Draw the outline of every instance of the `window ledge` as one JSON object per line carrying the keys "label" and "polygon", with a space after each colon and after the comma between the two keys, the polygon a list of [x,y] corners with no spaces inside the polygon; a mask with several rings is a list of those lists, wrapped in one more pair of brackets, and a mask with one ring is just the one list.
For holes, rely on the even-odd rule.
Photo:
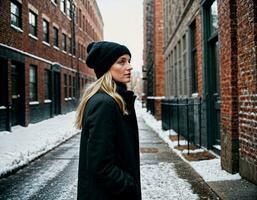
{"label": "window ledge", "polygon": [[11,27],[15,29],[17,31],[23,33],[23,30],[20,28],[12,24],[11,23]]}
{"label": "window ledge", "polygon": [[39,105],[39,102],[37,101],[33,101],[29,102],[29,105]]}
{"label": "window ledge", "polygon": [[67,54],[67,52],[63,50],[61,51],[66,54]]}
{"label": "window ledge", "polygon": [[59,50],[60,50],[60,48],[56,46],[53,46],[54,49]]}
{"label": "window ledge", "polygon": [[73,99],[70,97],[64,99],[65,101],[69,101]]}
{"label": "window ledge", "polygon": [[48,43],[44,41],[42,43],[45,45],[50,47],[51,45]]}
{"label": "window ledge", "polygon": [[44,102],[45,103],[51,103],[53,101],[49,99],[45,99]]}
{"label": "window ledge", "polygon": [[192,93],[192,97],[196,97],[195,98],[199,96],[198,93]]}
{"label": "window ledge", "polygon": [[57,7],[57,4],[52,0],[51,1],[51,3],[55,6]]}
{"label": "window ledge", "polygon": [[35,36],[29,33],[29,37],[30,37],[35,40],[37,40],[39,39]]}

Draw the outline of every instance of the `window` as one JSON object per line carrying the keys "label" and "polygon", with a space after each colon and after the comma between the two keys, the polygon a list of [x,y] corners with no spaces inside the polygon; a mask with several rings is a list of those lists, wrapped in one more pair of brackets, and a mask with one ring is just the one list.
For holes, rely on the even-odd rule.
{"label": "window", "polygon": [[72,78],[70,74],[69,77],[69,97],[72,97]]}
{"label": "window", "polygon": [[49,22],[44,19],[43,22],[43,41],[47,42],[48,44],[49,42]]}
{"label": "window", "polygon": [[0,98],[0,106],[5,106],[7,102],[7,95],[8,97],[7,92],[7,62],[3,63],[4,62],[1,62],[0,73],[0,89],[1,93]]}
{"label": "window", "polygon": [[29,30],[30,34],[37,37],[37,16],[33,11],[29,10]]}
{"label": "window", "polygon": [[60,7],[61,10],[64,14],[66,11],[66,0],[61,0]]}
{"label": "window", "polygon": [[69,53],[72,54],[72,39],[73,38],[69,37],[69,45],[70,43]]}
{"label": "window", "polygon": [[211,4],[210,13],[210,30],[211,34],[216,33],[218,29],[218,14],[217,5],[217,1],[214,1],[212,5]]}
{"label": "window", "polygon": [[191,49],[191,69],[192,85],[191,83],[192,89],[192,93],[197,93],[197,62],[196,48],[196,44],[195,39],[196,35],[195,31],[196,31],[195,21],[193,21],[193,22],[190,26],[190,33]]}
{"label": "window", "polygon": [[22,28],[21,8],[21,4],[14,0],[12,1],[11,2],[11,24],[17,27]]}
{"label": "window", "polygon": [[73,77],[73,97],[75,97],[76,86],[75,77]]}
{"label": "window", "polygon": [[58,34],[58,30],[55,26],[53,29],[53,42],[54,46],[58,47],[59,45],[58,39],[59,40]]}
{"label": "window", "polygon": [[82,19],[82,12],[80,8],[79,11],[79,27],[83,27],[81,25],[83,24],[81,23],[82,21],[81,17]]}
{"label": "window", "polygon": [[70,17],[72,17],[72,13],[71,0],[67,0],[67,7],[66,5],[67,9],[67,13],[68,17],[72,18]]}
{"label": "window", "polygon": [[67,80],[67,76],[68,75],[64,74],[64,97],[67,98],[68,96],[68,89]]}
{"label": "window", "polygon": [[185,33],[182,38],[182,64],[183,68],[182,70],[184,71],[182,71],[184,79],[183,80],[184,87],[183,88],[183,93],[184,95],[188,95],[188,89],[187,91],[188,85],[188,77],[187,73],[188,69],[187,60],[187,36]]}
{"label": "window", "polygon": [[62,49],[65,51],[67,51],[67,37],[65,33],[62,33]]}
{"label": "window", "polygon": [[30,68],[30,101],[37,101],[37,69],[35,65],[31,65]]}
{"label": "window", "polygon": [[51,90],[50,79],[51,81],[50,76],[50,72],[49,70],[45,70],[45,78],[44,82],[45,94],[45,99],[51,99],[51,94],[50,90],[51,92],[50,88]]}

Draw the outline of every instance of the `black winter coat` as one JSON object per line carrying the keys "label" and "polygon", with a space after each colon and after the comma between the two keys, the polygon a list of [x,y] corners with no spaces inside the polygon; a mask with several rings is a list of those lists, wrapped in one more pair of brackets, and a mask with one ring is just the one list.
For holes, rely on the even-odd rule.
{"label": "black winter coat", "polygon": [[125,101],[126,102],[129,115],[123,115],[118,105],[112,97],[105,93],[100,91],[91,97],[88,102],[85,109],[84,114],[80,146],[79,168],[78,179],[78,200],[141,200],[140,173],[139,148],[138,129],[134,106],[135,98],[132,91],[127,91],[120,87],[118,91]]}

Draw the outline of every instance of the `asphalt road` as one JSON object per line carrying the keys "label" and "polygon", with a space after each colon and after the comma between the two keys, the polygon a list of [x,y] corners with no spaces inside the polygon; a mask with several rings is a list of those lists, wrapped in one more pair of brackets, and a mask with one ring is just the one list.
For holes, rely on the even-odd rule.
{"label": "asphalt road", "polygon": [[80,135],[76,135],[76,136],[56,148],[35,161],[31,163],[27,166],[20,170],[16,173],[0,180],[0,200],[39,200],[69,200],[76,199],[77,175],[78,165],[78,161],[79,143]]}

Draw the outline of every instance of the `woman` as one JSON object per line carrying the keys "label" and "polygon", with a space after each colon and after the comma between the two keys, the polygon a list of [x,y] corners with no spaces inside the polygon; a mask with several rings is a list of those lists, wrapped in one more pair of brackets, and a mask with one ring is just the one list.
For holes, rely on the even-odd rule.
{"label": "woman", "polygon": [[141,200],[140,177],[139,154],[139,148],[138,129],[134,106],[135,97],[133,91],[127,91],[126,83],[130,82],[131,72],[132,68],[130,64],[131,54],[127,47],[113,42],[102,41],[90,43],[87,48],[88,56],[86,62],[89,68],[93,68],[98,80],[90,86],[85,92],[79,105],[77,111],[76,126],[82,129],[80,147],[78,182],[78,200]]}

